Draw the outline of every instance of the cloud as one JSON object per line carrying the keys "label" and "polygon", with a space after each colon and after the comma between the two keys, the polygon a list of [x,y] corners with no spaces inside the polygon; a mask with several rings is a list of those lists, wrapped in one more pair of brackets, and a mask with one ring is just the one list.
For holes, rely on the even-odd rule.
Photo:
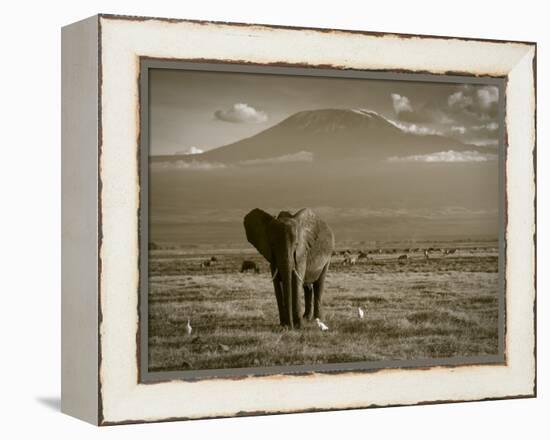
{"label": "cloud", "polygon": [[471,96],[466,95],[464,91],[459,91],[454,93],[449,96],[447,102],[449,107],[454,108],[459,108],[464,109],[473,106],[474,102]]}
{"label": "cloud", "polygon": [[[450,135],[462,139],[469,137],[469,131],[485,131],[488,137],[498,130],[498,117],[499,89],[493,86],[475,85],[457,85],[450,94],[434,98],[430,101],[412,102],[409,97],[396,93],[390,94],[394,113],[398,122],[393,124],[407,132],[417,134],[439,134]],[[409,124],[400,124],[400,122]]]}
{"label": "cloud", "polygon": [[206,171],[222,169],[227,168],[227,165],[221,163],[201,161],[194,160],[190,161],[179,160],[175,161],[155,162],[150,165],[153,170],[191,170]]}
{"label": "cloud", "polygon": [[486,131],[493,132],[498,130],[499,126],[499,124],[495,122],[490,122],[490,123],[479,125],[471,126],[472,130],[477,131]]}
{"label": "cloud", "polygon": [[312,162],[314,158],[313,153],[305,151],[301,151],[296,153],[287,155],[279,156],[271,158],[259,159],[253,159],[240,162],[237,164],[246,166],[253,165],[264,165],[285,163],[300,162]]}
{"label": "cloud", "polygon": [[214,116],[219,120],[234,123],[262,123],[267,121],[268,117],[266,113],[258,110],[251,106],[245,103],[236,103],[228,109],[215,111]]}
{"label": "cloud", "polygon": [[395,156],[388,158],[388,162],[413,162],[436,163],[455,163],[478,162],[485,162],[495,160],[499,157],[495,154],[485,154],[474,151],[467,151],[459,152],[452,150],[440,152],[422,155],[400,156],[402,157]]}
{"label": "cloud", "polygon": [[499,143],[500,142],[496,139],[473,139],[475,140],[470,140],[468,143],[475,146],[482,147],[497,147]]}
{"label": "cloud", "polygon": [[394,112],[398,119],[402,121],[415,123],[422,122],[428,122],[433,120],[433,116],[429,110],[424,106],[420,108],[414,108],[409,98],[403,95],[392,93],[391,96],[393,108]]}
{"label": "cloud", "polygon": [[154,170],[180,170],[203,171],[207,171],[234,168],[240,166],[256,166],[282,164],[288,163],[311,162],[315,159],[313,153],[305,151],[301,151],[296,153],[292,154],[260,159],[254,159],[242,161],[231,164],[226,164],[218,162],[210,162],[198,160],[173,160],[161,162],[153,162],[150,167]]}
{"label": "cloud", "polygon": [[498,135],[497,131],[500,125],[496,122],[492,122],[488,123],[475,125],[454,125],[450,127],[446,133],[452,137],[456,138],[462,141],[462,142],[478,146],[493,146],[498,145]]}
{"label": "cloud", "polygon": [[477,96],[480,105],[482,109],[489,109],[498,103],[498,89],[495,87],[484,87],[486,88],[481,88],[477,90]]}
{"label": "cloud", "polygon": [[194,146],[192,146],[190,147],[176,152],[175,155],[186,155],[197,154],[201,154],[205,151],[201,149]]}
{"label": "cloud", "polygon": [[497,87],[491,86],[480,86],[462,85],[460,89],[448,96],[447,101],[447,109],[452,119],[466,119],[470,121],[486,121],[494,119],[498,114],[498,106],[499,92]]}
{"label": "cloud", "polygon": [[398,115],[403,112],[411,112],[413,111],[412,106],[409,99],[405,96],[400,95],[395,93],[391,94],[391,95],[394,111],[397,115]]}
{"label": "cloud", "polygon": [[442,135],[442,132],[433,128],[418,124],[414,123],[406,123],[394,121],[387,119],[387,121],[404,132],[419,135]]}

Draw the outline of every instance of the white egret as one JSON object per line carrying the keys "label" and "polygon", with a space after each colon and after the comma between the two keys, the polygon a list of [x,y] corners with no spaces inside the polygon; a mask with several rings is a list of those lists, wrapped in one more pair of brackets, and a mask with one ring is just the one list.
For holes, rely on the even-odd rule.
{"label": "white egret", "polygon": [[328,326],[321,322],[319,318],[317,318],[316,317],[315,322],[321,331],[325,331],[329,330]]}

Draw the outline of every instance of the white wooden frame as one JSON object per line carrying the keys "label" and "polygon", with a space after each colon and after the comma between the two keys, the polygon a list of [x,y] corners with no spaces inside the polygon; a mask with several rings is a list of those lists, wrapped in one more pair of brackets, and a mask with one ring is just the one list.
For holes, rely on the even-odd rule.
{"label": "white wooden frame", "polygon": [[[536,392],[535,309],[535,100],[536,46],[532,43],[366,33],[99,15],[63,28],[62,38],[63,56],[63,117],[62,140],[63,180],[62,411],[99,425],[152,421],[415,404],[445,401],[464,401],[534,396]],[[138,376],[139,242],[138,238],[139,184],[139,87],[140,57],[299,66],[328,66],[332,68],[506,77],[506,118],[507,132],[506,169],[506,365],[435,367],[427,369],[390,369],[373,372],[248,377],[240,380],[219,379],[141,384]]]}

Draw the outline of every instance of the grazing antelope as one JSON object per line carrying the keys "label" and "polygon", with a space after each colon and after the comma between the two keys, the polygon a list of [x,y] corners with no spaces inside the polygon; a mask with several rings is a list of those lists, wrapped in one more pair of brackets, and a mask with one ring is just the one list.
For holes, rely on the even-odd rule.
{"label": "grazing antelope", "polygon": [[350,255],[348,256],[346,256],[344,260],[343,265],[348,265],[352,266],[356,264],[357,260],[357,257],[353,257]]}
{"label": "grazing antelope", "polygon": [[358,260],[363,259],[368,259],[368,254],[362,251],[360,251],[357,258]]}
{"label": "grazing antelope", "polygon": [[403,262],[407,260],[408,259],[408,255],[404,254],[403,254],[399,256],[398,259],[399,262]]}

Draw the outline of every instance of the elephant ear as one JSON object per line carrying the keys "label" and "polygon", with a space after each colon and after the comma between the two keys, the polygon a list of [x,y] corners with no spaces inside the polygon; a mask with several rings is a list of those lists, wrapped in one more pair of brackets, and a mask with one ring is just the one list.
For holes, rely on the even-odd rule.
{"label": "elephant ear", "polygon": [[268,234],[268,226],[274,219],[274,217],[267,213],[257,208],[247,214],[244,219],[244,226],[246,233],[247,240],[255,247],[264,258],[271,263],[272,256],[272,252]]}
{"label": "elephant ear", "polygon": [[310,251],[314,254],[332,252],[334,245],[334,238],[332,232],[326,223],[322,220],[309,208],[304,208],[296,213],[294,216],[301,226],[302,238],[302,244],[305,250],[309,256]]}
{"label": "elephant ear", "polygon": [[282,211],[278,213],[277,219],[288,218],[292,218],[293,216],[290,212],[286,211]]}

